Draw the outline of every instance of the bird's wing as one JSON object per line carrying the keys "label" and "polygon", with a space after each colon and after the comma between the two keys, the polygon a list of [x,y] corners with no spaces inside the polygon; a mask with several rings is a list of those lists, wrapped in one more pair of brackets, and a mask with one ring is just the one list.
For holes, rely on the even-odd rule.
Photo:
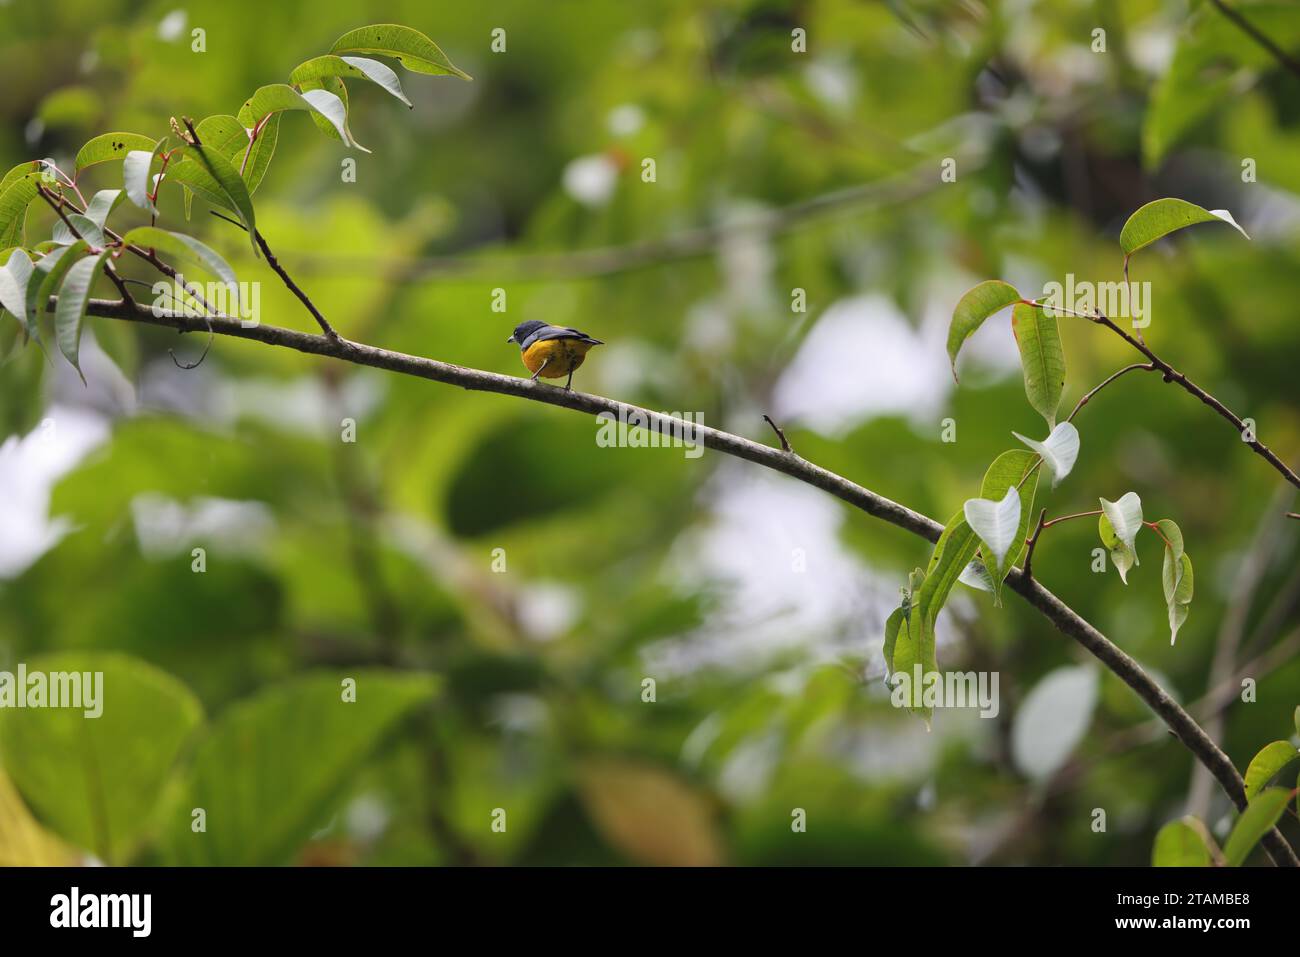
{"label": "bird's wing", "polygon": [[547,325],[528,336],[521,347],[525,349],[539,341],[569,338],[579,339],[594,344],[604,344],[599,341],[574,328]]}

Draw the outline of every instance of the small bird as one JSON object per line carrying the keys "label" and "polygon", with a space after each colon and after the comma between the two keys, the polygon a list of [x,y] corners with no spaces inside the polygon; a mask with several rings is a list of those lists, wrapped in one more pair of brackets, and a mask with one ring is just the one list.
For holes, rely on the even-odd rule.
{"label": "small bird", "polygon": [[520,345],[522,361],[535,381],[540,375],[549,378],[558,378],[567,375],[566,390],[570,390],[574,370],[581,366],[587,353],[593,346],[603,344],[601,340],[596,339],[574,328],[553,326],[537,320],[529,320],[518,325],[506,342]]}

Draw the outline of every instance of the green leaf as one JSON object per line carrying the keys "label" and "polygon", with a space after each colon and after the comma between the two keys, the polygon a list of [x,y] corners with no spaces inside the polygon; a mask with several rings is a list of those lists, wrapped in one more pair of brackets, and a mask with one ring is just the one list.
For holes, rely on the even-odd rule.
{"label": "green leaf", "polygon": [[1056,318],[1047,316],[1041,308],[1020,304],[1013,307],[1012,326],[1021,356],[1026,393],[1031,406],[1045,417],[1050,428],[1054,427],[1065,379],[1065,361]]}
{"label": "green leaf", "polygon": [[40,174],[44,168],[44,163],[41,159],[22,162],[10,169],[0,181],[0,196],[4,193],[13,183],[25,176],[34,173]]}
{"label": "green leaf", "polygon": [[1185,554],[1183,536],[1177,524],[1168,518],[1156,522],[1156,527],[1165,544],[1162,572],[1162,581],[1169,614],[1172,645],[1175,641],[1177,632],[1186,619],[1193,590],[1192,567],[1190,557]]}
{"label": "green leaf", "polygon": [[926,577],[914,600],[914,604],[923,616],[934,620],[965,567],[973,559],[979,544],[979,540],[966,522],[962,512],[958,512],[949,521],[936,545],[926,571]]}
{"label": "green leaf", "polygon": [[44,177],[44,172],[32,172],[23,175],[12,181],[0,195],[0,249],[25,244],[25,221],[28,208],[37,196]]}
{"label": "green leaf", "polygon": [[1244,777],[1247,801],[1252,800],[1272,779],[1300,756],[1300,752],[1289,741],[1277,740],[1265,746],[1251,760]]}
{"label": "green leaf", "polygon": [[1212,855],[1209,845],[1210,838],[1202,823],[1194,817],[1188,816],[1181,819],[1167,822],[1156,835],[1151,864],[1156,867],[1206,867],[1212,864]]}
{"label": "green leaf", "polygon": [[1224,847],[1225,864],[1234,867],[1242,865],[1253,848],[1276,823],[1286,808],[1291,792],[1283,788],[1271,788],[1262,791],[1253,798],[1238,819]]}
{"label": "green leaf", "polygon": [[1137,561],[1135,550],[1126,545],[1116,534],[1104,512],[1099,518],[1099,536],[1103,546],[1107,548],[1110,558],[1121,578],[1122,582],[1127,583],[1127,573]]}
{"label": "green leaf", "polygon": [[1191,557],[1184,553],[1177,562],[1172,561],[1170,549],[1165,548],[1166,557],[1162,572],[1162,581],[1166,598],[1171,635],[1171,646],[1175,642],[1178,631],[1187,618],[1193,596],[1194,580]]}
{"label": "green leaf", "polygon": [[245,102],[238,115],[239,122],[250,128],[263,118],[275,113],[287,110],[299,110],[318,114],[328,121],[346,145],[369,152],[353,140],[347,125],[347,108],[339,96],[324,89],[308,89],[300,93],[287,84],[273,84],[260,88]]}
{"label": "green leaf", "polygon": [[219,279],[229,287],[228,293],[234,302],[233,312],[238,313],[238,280],[235,272],[225,259],[209,247],[193,237],[183,234],[146,226],[136,228],[123,235],[123,241],[143,247],[162,251],[172,256],[194,263]]}
{"label": "green leaf", "polygon": [[87,205],[85,215],[102,230],[105,226],[108,218],[125,197],[124,190],[101,190],[96,192]]}
{"label": "green leaf", "polygon": [[55,331],[60,350],[85,381],[79,366],[79,342],[86,306],[95,277],[105,254],[101,253],[78,260],[68,270],[60,288],[55,314]]}
{"label": "green leaf", "polygon": [[885,664],[885,677],[887,682],[894,669],[893,664],[896,644],[900,629],[906,630],[908,609],[900,606],[889,615],[886,622],[883,649]]}
{"label": "green leaf", "polygon": [[[958,512],[949,521],[935,546],[921,586],[912,596],[912,606],[906,629],[899,629],[894,649],[894,670],[913,677],[915,665],[920,665],[922,676],[937,671],[934,625],[938,614],[952,589],[978,550],[979,540],[967,523],[962,512]],[[928,722],[933,710],[922,705],[909,706],[909,710],[922,716]]]}
{"label": "green leaf", "polygon": [[47,310],[50,297],[55,294],[68,270],[88,249],[86,242],[82,240],[67,246],[60,246],[52,250],[34,264],[34,272],[28,284],[25,304],[27,321],[30,333],[39,341],[38,316]]}
{"label": "green leaf", "polygon": [[250,133],[236,117],[224,114],[207,117],[195,126],[201,143],[215,149],[228,158],[244,179],[250,194],[254,193],[261,182],[274,154],[278,139],[278,132],[282,113],[274,113],[264,122],[256,139],[250,142]]}
{"label": "green leaf", "polygon": [[[1144,166],[1154,173],[1172,148],[1216,113],[1241,101],[1244,81],[1254,85],[1271,70],[1282,68],[1270,51],[1211,6],[1203,3],[1179,30],[1172,59],[1156,80],[1143,120],[1142,147]],[[1300,44],[1300,26],[1293,1],[1275,2],[1253,0],[1246,15],[1254,28],[1283,50],[1295,50]]]}
{"label": "green leaf", "polygon": [[278,136],[282,114],[277,113],[269,118],[262,126],[258,136],[247,149],[247,159],[241,150],[232,155],[232,162],[237,156],[239,160],[237,166],[246,182],[250,195],[256,191],[263,179],[274,155],[278,142]]}
{"label": "green leaf", "polygon": [[113,161],[123,161],[129,152],[137,150],[152,151],[157,141],[154,137],[150,137],[139,134],[122,132],[111,132],[94,137],[84,145],[78,153],[74,162],[73,179],[77,178],[82,170],[97,164]]}
{"label": "green leaf", "polygon": [[[287,863],[300,844],[325,823],[337,797],[370,752],[401,717],[433,696],[437,686],[431,676],[360,670],[345,675],[355,681],[355,701],[343,701],[343,674],[317,674],[291,679],[227,709],[196,749],[183,800],[177,804],[169,833],[170,855],[175,863],[218,865],[275,865]],[[197,806],[206,809],[207,833],[192,833],[190,811]]]}
{"label": "green leaf", "polygon": [[392,24],[376,24],[349,31],[336,41],[329,52],[335,54],[350,53],[376,54],[394,57],[407,69],[413,72],[432,75],[454,75],[467,80],[472,78],[453,65],[434,42],[422,33],[408,27]]}
{"label": "green leaf", "polygon": [[153,191],[152,172],[154,162],[166,148],[168,140],[165,136],[147,150],[130,150],[123,160],[124,187],[128,197],[136,206],[149,213],[156,214],[156,207],[150,195]]}
{"label": "green leaf", "polygon": [[983,564],[990,574],[995,605],[999,605],[1003,582],[1012,567],[1021,560],[1033,515],[1034,502],[1039,479],[1039,471],[1026,479],[1037,457],[1030,451],[1015,449],[1000,454],[988,468],[982,481],[981,497],[991,500],[1000,500],[1009,489],[1019,486],[1020,516],[1013,542],[1017,543],[1007,553],[994,570],[987,559]]}
{"label": "green leaf", "polygon": [[187,199],[186,217],[189,217],[188,202],[192,200],[192,195],[197,194],[211,204],[239,215],[239,211],[235,206],[233,200],[223,190],[221,186],[198,160],[184,158],[180,162],[169,165],[166,178],[183,186]]}
{"label": "green leaf", "polygon": [[1180,528],[1173,520],[1163,519],[1156,522],[1157,530],[1166,544],[1166,550],[1172,549],[1174,560],[1180,559],[1184,553],[1184,540]]}
{"label": "green leaf", "polygon": [[[259,256],[255,236],[255,214],[250,195],[244,181],[228,160],[213,148],[205,145],[194,145],[188,148],[198,157],[198,161],[215,183],[222,198],[221,205],[236,212],[248,233],[248,239],[253,249],[255,258]],[[190,186],[198,191],[198,187],[191,181]]]}
{"label": "green leaf", "polygon": [[86,717],[86,708],[0,708],[0,750],[6,770],[37,815],[66,840],[87,849],[108,864],[127,864],[156,821],[155,811],[171,777],[177,759],[202,717],[201,705],[190,691],[173,677],[135,658],[111,653],[67,652],[27,662],[28,683],[34,673],[102,673],[97,705],[103,712],[97,717]]}
{"label": "green leaf", "polygon": [[366,79],[376,84],[404,103],[409,108],[414,106],[403,92],[397,74],[382,62],[366,58],[346,56],[342,57],[330,54],[306,61],[294,69],[289,78],[291,84],[302,84],[307,81],[316,81],[328,77],[350,77]]}
{"label": "green leaf", "polygon": [[976,285],[963,295],[954,309],[948,334],[947,347],[955,380],[957,381],[956,362],[959,351],[964,343],[982,324],[989,317],[1002,309],[1019,301],[1022,297],[1012,285],[1000,280],[987,280]]}
{"label": "green leaf", "polygon": [[1165,198],[1156,200],[1141,207],[1125,223],[1120,236],[1120,245],[1126,257],[1176,230],[1202,222],[1227,222],[1249,239],[1227,210],[1210,211],[1181,199]]}

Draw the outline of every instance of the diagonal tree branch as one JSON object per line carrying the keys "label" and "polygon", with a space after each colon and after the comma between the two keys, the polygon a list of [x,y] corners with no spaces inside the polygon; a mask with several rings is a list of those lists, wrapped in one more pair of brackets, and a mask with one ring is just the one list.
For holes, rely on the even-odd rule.
{"label": "diagonal tree branch", "polygon": [[1285,52],[1273,41],[1259,30],[1237,11],[1228,6],[1220,0],[1211,0],[1212,4],[1229,20],[1275,58],[1279,63],[1297,76],[1300,76],[1300,62]]}
{"label": "diagonal tree branch", "polygon": [[[1268,462],[1293,486],[1300,489],[1300,476],[1283,462],[1270,448],[1256,438],[1246,439],[1247,424],[1219,400],[1199,386],[1154,353],[1144,341],[1129,334],[1103,314],[1099,313],[1084,317],[1111,330],[1140,352],[1150,361],[1149,366],[1161,373],[1164,381],[1176,383],[1209,407],[1233,425],[1241,436],[1244,443]],[[1147,364],[1126,367],[1121,373],[1136,368],[1148,368]]]}
{"label": "diagonal tree branch", "polygon": [[[465,367],[354,342],[267,325],[246,328],[233,319],[206,319],[158,312],[148,307],[106,300],[90,300],[87,315],[165,327],[184,332],[213,332],[453,385],[470,390],[512,396],[589,414],[635,415],[667,436],[700,443],[707,447],[769,468],[825,491],[871,515],[934,543],[943,531],[940,523],[791,453],[726,432],[603,397],[566,390],[543,383]],[[1229,758],[1202,729],[1133,659],[1041,584],[1019,569],[1013,569],[1006,581],[1060,632],[1074,639],[1137,693],[1215,778],[1238,809],[1246,805],[1243,779]],[[1262,841],[1271,858],[1279,865],[1300,866],[1300,861],[1276,827]],[[49,309],[58,301],[51,297]]]}

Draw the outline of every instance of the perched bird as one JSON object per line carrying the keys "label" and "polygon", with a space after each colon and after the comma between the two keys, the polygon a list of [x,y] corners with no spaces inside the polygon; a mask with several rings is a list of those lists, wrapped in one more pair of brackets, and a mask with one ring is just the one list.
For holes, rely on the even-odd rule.
{"label": "perched bird", "polygon": [[522,361],[535,380],[540,376],[551,378],[568,377],[565,389],[570,389],[574,370],[581,366],[587,353],[592,347],[604,343],[574,328],[553,326],[537,320],[531,320],[519,324],[506,342],[520,345]]}

